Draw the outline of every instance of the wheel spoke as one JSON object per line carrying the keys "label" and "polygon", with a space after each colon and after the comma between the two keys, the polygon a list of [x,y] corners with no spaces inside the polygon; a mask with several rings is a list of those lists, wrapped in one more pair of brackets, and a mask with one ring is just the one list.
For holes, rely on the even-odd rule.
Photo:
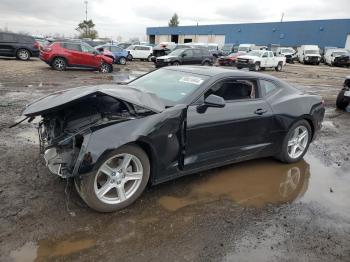
{"label": "wheel spoke", "polygon": [[113,171],[113,170],[108,164],[104,164],[101,168],[100,171],[104,173],[105,174],[110,177]]}
{"label": "wheel spoke", "polygon": [[308,131],[306,131],[302,132],[299,136],[299,140],[301,140],[306,137],[308,133],[306,132]]}
{"label": "wheel spoke", "polygon": [[296,128],[294,131],[293,135],[293,139],[297,139],[299,134],[299,128]]}
{"label": "wheel spoke", "polygon": [[117,189],[119,200],[122,201],[126,200],[126,196],[125,189],[123,184],[121,184],[117,186]]}
{"label": "wheel spoke", "polygon": [[134,180],[138,180],[142,179],[142,172],[127,172],[125,178],[126,181]]}
{"label": "wheel spoke", "polygon": [[126,154],[123,159],[121,166],[121,170],[122,169],[124,173],[127,173],[127,168],[129,165],[132,158],[132,156],[128,154]]}
{"label": "wheel spoke", "polygon": [[298,148],[298,145],[293,145],[295,146],[292,146],[291,154],[294,158],[295,157],[297,148]]}
{"label": "wheel spoke", "polygon": [[100,199],[102,197],[107,193],[113,188],[113,186],[109,181],[108,179],[105,184],[97,191],[97,195]]}
{"label": "wheel spoke", "polygon": [[295,145],[295,141],[296,140],[292,139],[288,141],[288,147]]}

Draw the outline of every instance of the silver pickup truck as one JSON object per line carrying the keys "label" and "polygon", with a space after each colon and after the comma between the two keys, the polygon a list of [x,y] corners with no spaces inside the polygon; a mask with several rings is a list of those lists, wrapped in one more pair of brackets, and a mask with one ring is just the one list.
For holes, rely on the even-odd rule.
{"label": "silver pickup truck", "polygon": [[244,68],[248,68],[251,70],[258,71],[263,68],[275,68],[276,71],[281,71],[283,67],[286,63],[286,58],[281,56],[281,57],[275,57],[272,51],[262,50],[254,50],[245,55],[241,56],[238,57],[236,67],[239,69]]}

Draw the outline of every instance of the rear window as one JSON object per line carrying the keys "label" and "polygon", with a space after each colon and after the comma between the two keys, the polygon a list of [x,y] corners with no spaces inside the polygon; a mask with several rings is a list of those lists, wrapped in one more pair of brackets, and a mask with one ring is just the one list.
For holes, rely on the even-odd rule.
{"label": "rear window", "polygon": [[273,83],[274,82],[263,80],[259,80],[260,84],[262,96],[265,96],[273,92],[279,88]]}

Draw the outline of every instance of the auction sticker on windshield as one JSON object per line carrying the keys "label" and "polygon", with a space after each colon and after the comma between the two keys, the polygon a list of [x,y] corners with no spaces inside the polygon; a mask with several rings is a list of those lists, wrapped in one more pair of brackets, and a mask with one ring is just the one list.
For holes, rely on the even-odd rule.
{"label": "auction sticker on windshield", "polygon": [[198,85],[202,84],[204,80],[199,77],[189,76],[185,76],[180,79],[178,80],[181,82],[188,83],[196,85]]}

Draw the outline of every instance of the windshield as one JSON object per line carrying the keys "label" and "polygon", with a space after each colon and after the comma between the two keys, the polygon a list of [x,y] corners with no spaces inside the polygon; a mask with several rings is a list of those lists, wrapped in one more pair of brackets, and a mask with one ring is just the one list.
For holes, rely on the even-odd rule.
{"label": "windshield", "polygon": [[294,50],[289,48],[284,48],[286,49],[281,49],[281,53],[294,53],[295,51]]}
{"label": "windshield", "polygon": [[261,57],[259,56],[261,56],[263,52],[259,51],[255,50],[257,51],[252,51],[248,53],[248,55],[253,56]]}
{"label": "windshield", "polygon": [[347,55],[347,52],[345,51],[340,51],[338,52],[333,52],[333,56],[340,56]]}
{"label": "windshield", "polygon": [[224,45],[222,48],[222,50],[229,51],[227,50],[232,50],[232,47],[234,46],[230,45]]}
{"label": "windshield", "polygon": [[183,47],[182,49],[177,49],[168,54],[170,56],[177,56],[181,55],[182,51],[183,53],[184,51]]}
{"label": "windshield", "polygon": [[319,54],[319,51],[317,50],[305,50],[305,54]]}
{"label": "windshield", "polygon": [[141,90],[147,92],[153,93],[161,99],[167,101],[175,102],[179,102],[187,97],[197,89],[203,82],[210,77],[185,72],[169,70],[165,69],[159,69],[137,79],[128,85]]}
{"label": "windshield", "polygon": [[240,47],[239,46],[238,51],[249,51],[250,49],[250,47]]}

